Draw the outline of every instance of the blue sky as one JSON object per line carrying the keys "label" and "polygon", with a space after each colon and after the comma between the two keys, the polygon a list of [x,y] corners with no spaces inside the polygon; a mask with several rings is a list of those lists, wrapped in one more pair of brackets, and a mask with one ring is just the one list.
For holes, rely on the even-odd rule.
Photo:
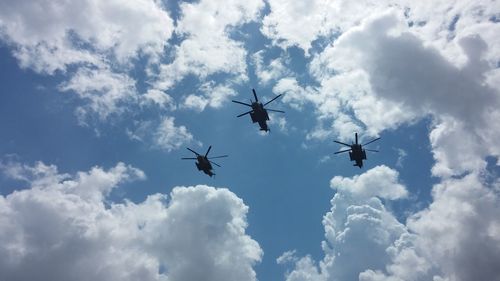
{"label": "blue sky", "polygon": [[[105,4],[90,0],[79,2],[6,2],[0,6],[0,82],[3,88],[0,97],[0,229],[0,270],[8,280],[24,280],[36,275],[53,280],[286,280],[496,280],[500,274],[494,263],[500,256],[500,240],[498,160],[500,131],[494,120],[499,116],[499,47],[498,3],[487,1],[438,1],[433,5],[409,2],[370,2],[232,1],[228,2],[112,1]],[[253,87],[263,102],[283,93],[270,107],[287,113],[271,113],[270,133],[262,134],[248,116],[235,118],[248,109],[230,100],[249,101]],[[353,167],[346,154],[334,155],[341,147],[332,140],[351,141],[357,131],[364,141],[380,136],[381,140],[370,145],[381,153],[370,153],[363,169]],[[186,146],[203,154],[211,144],[211,155],[229,154],[228,158],[218,159],[214,179],[197,171],[193,162],[179,159],[192,156]],[[67,260],[67,266],[59,266],[61,259]]]}

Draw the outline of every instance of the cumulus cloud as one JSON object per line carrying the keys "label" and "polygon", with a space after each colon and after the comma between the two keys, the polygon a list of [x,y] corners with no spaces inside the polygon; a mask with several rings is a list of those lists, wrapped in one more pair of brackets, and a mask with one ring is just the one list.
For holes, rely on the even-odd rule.
{"label": "cumulus cloud", "polygon": [[148,121],[136,122],[134,129],[127,129],[127,134],[130,139],[147,143],[151,143],[151,147],[168,151],[171,151],[195,140],[193,136],[184,125],[176,126],[174,117],[164,116],[159,124],[152,121]]}
{"label": "cumulus cloud", "polygon": [[[499,137],[499,131],[492,127],[499,115],[499,93],[495,86],[497,81],[496,60],[491,58],[490,38],[477,33],[458,36],[446,44],[455,46],[463,60],[459,63],[450,59],[459,57],[450,55],[451,48],[438,49],[429,36],[422,35],[420,29],[408,24],[408,13],[396,8],[387,12],[377,13],[345,31],[329,46],[313,57],[309,67],[310,74],[319,82],[319,87],[301,86],[294,77],[282,78],[273,89],[278,92],[288,92],[284,101],[299,109],[306,103],[314,104],[318,124],[307,136],[311,138],[325,138],[334,133],[344,140],[356,131],[374,136],[387,129],[395,129],[403,124],[413,123],[427,116],[432,116],[434,130],[431,138],[436,164],[433,174],[439,176],[453,176],[472,169],[478,171],[486,166],[484,158],[489,155],[498,156],[500,152],[493,142]],[[485,9],[488,13],[476,19],[490,22],[487,15],[492,15],[491,9]],[[465,145],[457,136],[463,134],[468,141]],[[472,11],[464,8],[464,18],[477,16],[467,15]],[[461,154],[464,161],[455,161]],[[448,147],[439,143],[451,143]]]}
{"label": "cumulus cloud", "polygon": [[371,169],[361,175],[357,175],[352,178],[346,178],[339,176],[335,176],[331,181],[331,186],[336,188],[337,191],[346,191],[356,195],[359,197],[364,197],[368,198],[377,196],[383,198],[394,200],[407,197],[408,193],[405,187],[397,182],[399,176],[398,172],[386,166],[382,165]]}
{"label": "cumulus cloud", "polygon": [[64,92],[69,91],[76,93],[81,99],[85,101],[84,105],[77,108],[76,113],[80,124],[86,124],[86,121],[91,113],[96,114],[101,121],[107,119],[109,115],[114,114],[118,115],[124,112],[127,108],[125,105],[137,99],[136,92],[135,81],[127,75],[114,73],[109,70],[90,69],[80,68],[72,77],[70,80],[60,85],[59,89]]}
{"label": "cumulus cloud", "polygon": [[26,188],[0,197],[0,254],[0,270],[5,280],[28,280],[32,279],[57,280],[257,280],[252,266],[261,260],[262,251],[257,242],[245,234],[247,206],[238,197],[228,190],[204,186],[173,188],[169,199],[163,194],[149,195],[145,201],[138,203],[127,201],[123,203],[104,202],[107,194],[127,181],[146,178],[144,173],[136,168],[120,163],[108,170],[96,167],[87,172],[79,172],[75,175],[60,174],[55,166],[38,163],[34,166],[10,163],[3,165],[2,169],[8,166],[17,165],[16,174],[26,182]]}
{"label": "cumulus cloud", "polygon": [[230,38],[231,29],[256,19],[259,12],[264,6],[264,2],[260,0],[244,1],[234,1],[224,2],[203,0],[195,3],[182,2],[180,6],[181,15],[175,31],[183,40],[180,45],[175,47],[173,61],[169,64],[162,65],[156,86],[160,89],[169,89],[177,82],[189,74],[193,74],[203,79],[212,74],[219,73],[231,74],[232,78],[246,80],[246,51],[242,43]]}
{"label": "cumulus cloud", "polygon": [[497,35],[500,27],[492,19],[498,18],[499,3],[488,1],[454,0],[456,1],[438,0],[431,3],[419,1],[396,1],[386,0],[382,1],[364,0],[355,2],[346,0],[332,1],[317,0],[313,1],[296,1],[292,3],[282,0],[269,0],[270,13],[264,17],[262,29],[262,33],[273,40],[274,44],[284,48],[296,46],[308,53],[314,41],[322,37],[333,38],[359,25],[364,20],[374,15],[381,15],[391,8],[404,16],[406,25],[410,28],[411,32],[423,40],[426,45],[437,47],[448,59],[456,61],[460,64],[464,59],[458,47],[454,44],[455,40],[475,34],[480,34],[492,45],[486,56],[493,61],[497,60],[500,41]]}
{"label": "cumulus cloud", "polygon": [[104,2],[91,0],[77,2],[65,1],[45,1],[31,2],[3,1],[1,5],[0,22],[2,29],[2,38],[14,44],[16,57],[20,60],[22,65],[44,73],[52,73],[57,70],[65,71],[68,65],[79,63],[101,64],[106,63],[104,56],[110,51],[118,61],[123,63],[136,56],[139,52],[158,55],[163,49],[173,30],[173,21],[156,1],[143,0],[137,1],[108,1]]}
{"label": "cumulus cloud", "polygon": [[[432,3],[402,1],[337,1],[333,2],[321,1],[304,2],[289,3],[278,0],[269,2],[270,12],[264,19],[262,32],[276,44],[284,48],[295,45],[307,52],[318,38],[325,37],[333,43],[313,56],[308,71],[320,83],[318,87],[302,86],[292,77],[282,78],[275,87],[276,91],[290,93],[285,101],[298,108],[307,103],[313,103],[318,122],[316,127],[308,133],[308,138],[325,138],[337,133],[341,139],[347,138],[354,130],[374,136],[387,129],[394,129],[403,124],[412,123],[426,116],[432,115],[436,126],[453,122],[458,123],[455,127],[471,131],[470,139],[478,139],[477,146],[470,150],[477,151],[484,147],[488,148],[461,167],[435,168],[435,175],[442,176],[461,173],[477,163],[476,170],[484,167],[485,163],[477,160],[489,155],[499,155],[492,141],[500,136],[490,126],[498,116],[498,53],[499,37],[491,34],[497,34],[500,27],[496,20],[500,6],[490,1],[436,1]],[[442,157],[467,153],[464,159],[471,154],[463,150],[450,151],[436,161],[442,166],[454,161]]]}
{"label": "cumulus cloud", "polygon": [[423,256],[439,266],[444,278],[460,280],[500,280],[500,271],[494,261],[500,259],[500,220],[497,215],[500,210],[500,199],[498,193],[493,192],[492,187],[482,182],[481,178],[476,174],[471,174],[461,179],[452,179],[446,180],[434,187],[432,192],[433,202],[428,208],[410,217],[407,223],[409,229],[417,234],[416,244],[421,251]]}
{"label": "cumulus cloud", "polygon": [[499,228],[500,220],[497,215],[500,201],[498,194],[493,191],[496,187],[485,184],[477,174],[471,174],[460,179],[448,179],[433,187],[433,202],[429,207],[409,217],[407,223],[408,229],[415,234],[406,237],[402,236],[396,244],[388,250],[392,257],[392,262],[388,264],[385,271],[368,270],[360,276],[360,280],[390,280],[397,281],[402,280],[459,280],[499,280],[500,272],[494,261],[500,258]]}
{"label": "cumulus cloud", "polygon": [[[497,52],[494,48],[499,40],[489,35],[490,30],[496,32],[498,24],[490,20],[498,11],[498,5],[485,1],[438,1],[434,3],[407,3],[405,10],[396,6],[390,12],[373,9],[371,17],[347,24],[337,39],[320,53],[314,55],[308,71],[320,84],[307,91],[293,78],[282,78],[275,87],[277,91],[289,93],[286,101],[298,108],[309,102],[315,106],[319,126],[308,135],[315,138],[329,136],[329,125],[341,136],[352,133],[359,126],[371,135],[431,116],[430,142],[436,162],[431,172],[442,181],[433,188],[432,201],[428,207],[409,216],[405,223],[397,221],[394,215],[386,209],[382,202],[406,197],[408,191],[398,183],[398,173],[388,168],[377,167],[353,178],[334,177],[331,183],[338,190],[332,201],[332,210],[324,216],[325,240],[322,245],[325,255],[318,263],[309,256],[290,258],[290,253],[284,256],[294,267],[286,273],[287,280],[378,280],[391,281],[414,280],[498,280],[499,272],[493,261],[499,260],[498,233],[499,219],[491,214],[497,213],[499,204],[498,182],[488,183],[483,177],[486,167],[485,156],[499,156],[498,147],[495,143],[500,132],[495,126],[499,116]],[[489,27],[488,32],[479,32],[480,27]],[[324,101],[331,104],[323,108]],[[376,182],[364,182],[373,178]]]}
{"label": "cumulus cloud", "polygon": [[287,68],[287,58],[280,57],[273,59],[268,62],[265,62],[264,55],[265,52],[262,50],[257,52],[252,55],[252,61],[255,66],[255,73],[259,79],[259,83],[266,85],[275,80],[286,75],[290,72]]}
{"label": "cumulus cloud", "polygon": [[147,58],[152,62],[158,61],[173,31],[173,22],[159,1],[148,0],[130,1],[99,1],[93,0],[77,1],[42,1],[33,2],[3,1],[0,5],[0,38],[9,44],[21,67],[31,69],[39,73],[53,75],[57,72],[63,74],[67,80],[59,86],[62,91],[74,91],[83,101],[88,103],[76,110],[80,123],[85,124],[89,113],[96,114],[99,120],[104,121],[112,114],[119,113],[130,103],[138,102],[134,78],[126,74],[135,60],[140,56]]}
{"label": "cumulus cloud", "polygon": [[336,176],[331,181],[331,186],[338,191],[331,201],[332,209],[324,216],[325,240],[322,245],[325,256],[318,264],[309,256],[297,258],[294,251],[284,253],[277,261],[282,264],[292,264],[292,269],[286,273],[286,280],[312,280],[316,281],[337,280],[389,281],[418,280],[499,280],[500,273],[495,263],[500,257],[500,220],[497,215],[499,211],[500,201],[498,182],[486,183],[483,177],[479,174],[472,173],[461,178],[446,179],[432,188],[432,203],[422,210],[410,215],[404,223],[399,222],[391,212],[386,209],[381,199],[388,200],[404,198],[407,192],[404,186],[399,183],[397,172],[384,166],[379,166],[360,175],[349,178]]}
{"label": "cumulus cloud", "polygon": [[332,1],[317,0],[311,1],[298,1],[290,2],[282,0],[269,0],[270,13],[264,17],[263,24],[261,30],[263,34],[272,39],[274,44],[284,48],[296,46],[302,49],[308,55],[314,41],[322,37],[334,37],[335,34],[344,32],[352,27],[357,25],[364,19],[373,14],[377,14],[393,6],[404,6],[398,1],[374,1],[370,0],[353,2],[348,0]]}
{"label": "cumulus cloud", "polygon": [[408,194],[406,188],[398,182],[398,175],[396,171],[384,166],[378,166],[354,178],[334,177],[331,181],[331,187],[337,191],[331,202],[331,210],[323,217],[323,223],[325,230],[325,241],[321,242],[325,257],[317,264],[308,256],[296,260],[288,258],[288,260],[293,262],[293,270],[287,273],[286,280],[326,280],[357,280],[359,274],[367,269],[383,269],[386,263],[390,262],[390,257],[386,251],[401,235],[407,232],[404,225],[397,221],[393,214],[385,208],[381,200],[393,200],[403,198]]}
{"label": "cumulus cloud", "polygon": [[142,97],[142,99],[141,104],[146,106],[150,104],[155,104],[162,109],[175,109],[176,107],[174,100],[171,96],[166,93],[165,92],[154,89],[149,89]]}
{"label": "cumulus cloud", "polygon": [[277,116],[270,118],[268,125],[271,127],[275,127],[276,126],[282,132],[286,134],[289,133],[290,129],[296,129],[289,125],[285,117],[280,117]]}
{"label": "cumulus cloud", "polygon": [[208,81],[210,82],[203,83],[200,88],[202,95],[191,94],[185,97],[182,107],[192,109],[199,111],[203,111],[207,106],[214,108],[219,108],[232,97],[236,96],[237,94],[232,88],[230,84],[217,84],[213,81]]}

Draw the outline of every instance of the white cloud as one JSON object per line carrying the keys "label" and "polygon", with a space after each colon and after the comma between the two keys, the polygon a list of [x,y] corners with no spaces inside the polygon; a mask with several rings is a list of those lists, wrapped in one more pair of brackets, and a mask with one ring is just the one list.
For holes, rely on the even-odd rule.
{"label": "white cloud", "polygon": [[407,223],[408,229],[415,234],[406,237],[402,236],[396,244],[386,250],[392,255],[392,262],[388,264],[385,271],[366,271],[360,280],[400,281],[405,280],[465,280],[499,280],[500,272],[495,262],[500,258],[500,221],[498,217],[500,198],[489,186],[485,185],[476,174],[471,174],[460,179],[448,179],[433,187],[433,201],[429,207],[411,216]]}
{"label": "white cloud", "polygon": [[135,80],[126,73],[139,56],[147,58],[151,62],[157,62],[161,56],[174,28],[172,20],[159,1],[147,0],[123,1],[117,0],[105,1],[93,0],[77,1],[47,0],[22,2],[7,0],[0,3],[0,37],[12,47],[14,55],[18,60],[21,67],[32,69],[39,73],[53,75],[57,72],[62,73],[68,81],[61,84],[62,91],[72,90],[88,104],[76,110],[81,124],[85,123],[89,113],[95,113],[102,122],[110,115],[123,111],[126,103],[134,103],[138,101],[135,89]]}
{"label": "white cloud", "polygon": [[430,134],[430,141],[432,148],[432,152],[436,162],[432,169],[432,174],[442,177],[449,177],[455,175],[460,175],[469,171],[480,171],[486,168],[485,156],[491,153],[495,155],[499,155],[493,139],[489,138],[500,133],[495,128],[491,128],[489,134],[483,134],[482,132],[489,127],[477,128],[471,128],[460,121],[449,118],[443,120],[434,127]]}
{"label": "white cloud", "polygon": [[307,56],[308,55],[312,42],[322,36],[327,37],[333,36],[336,32],[343,32],[354,26],[358,25],[362,20],[373,14],[377,14],[400,2],[396,1],[357,1],[355,2],[346,0],[334,1],[317,0],[311,1],[295,1],[291,2],[283,0],[270,0],[269,2],[271,13],[265,16],[263,22],[262,33],[273,40],[274,44],[284,48],[292,46],[296,46],[304,50]]}
{"label": "white cloud", "polygon": [[[334,43],[312,59],[310,72],[322,84],[313,99],[307,95],[297,95],[295,100],[314,103],[318,116],[319,132],[324,131],[325,121],[332,120],[332,127],[342,138],[359,124],[365,127],[367,135],[377,135],[383,130],[394,129],[403,124],[413,122],[427,116],[432,116],[434,128],[430,138],[437,164],[432,173],[438,176],[447,176],[456,175],[471,170],[479,171],[486,166],[484,158],[489,155],[499,155],[500,152],[493,142],[500,137],[500,132],[493,125],[500,114],[498,110],[500,104],[498,90],[494,87],[496,72],[492,70],[491,52],[488,41],[479,34],[472,34],[455,39],[449,43],[457,48],[465,59],[459,64],[449,61],[450,55],[447,48],[438,51],[433,43],[429,43],[427,38],[406,25],[407,20],[398,9],[380,14],[376,14],[342,34]],[[321,100],[329,100],[332,105],[324,107]],[[311,132],[310,137],[322,136]]]}
{"label": "white cloud", "polygon": [[236,96],[237,94],[232,88],[229,84],[217,84],[213,81],[208,81],[210,82],[203,83],[200,88],[202,95],[191,94],[185,97],[184,101],[182,105],[184,108],[193,109],[200,112],[204,110],[208,105],[212,108],[221,108],[224,103],[228,102],[230,98]]}
{"label": "white cloud", "polygon": [[323,217],[323,223],[325,230],[325,240],[322,245],[325,256],[317,267],[313,260],[307,256],[294,262],[294,269],[287,273],[287,280],[309,280],[313,281],[326,280],[357,280],[359,274],[367,269],[384,269],[385,264],[390,261],[390,257],[386,251],[402,234],[406,233],[405,226],[397,221],[395,217],[384,207],[380,198],[391,200],[407,197],[407,189],[398,182],[398,175],[396,171],[384,166],[379,166],[353,178],[335,177],[331,180],[331,187],[338,190],[331,201],[331,210]]}
{"label": "white cloud", "polygon": [[144,105],[154,104],[161,108],[162,109],[175,109],[176,107],[175,103],[172,97],[164,92],[155,89],[151,89],[147,91],[147,93],[142,96],[142,98],[141,104]]}
{"label": "white cloud", "polygon": [[181,16],[176,29],[176,33],[185,38],[175,49],[173,63],[162,65],[156,87],[164,90],[170,88],[188,74],[193,74],[204,80],[209,74],[222,73],[230,74],[235,79],[246,80],[246,57],[247,53],[242,43],[229,38],[232,29],[245,23],[255,20],[259,12],[264,6],[264,2],[259,0],[243,1],[234,1],[224,2],[203,0],[195,3],[181,2]]}
{"label": "white cloud", "polygon": [[86,103],[82,106],[76,109],[76,113],[81,124],[85,124],[90,113],[95,113],[101,121],[105,120],[112,114],[122,114],[127,108],[125,105],[137,99],[135,81],[126,74],[118,74],[106,69],[96,69],[92,70],[83,68],[80,68],[72,77],[69,81],[62,84],[59,87],[61,91],[71,91],[76,93]]}
{"label": "white cloud", "polygon": [[[307,133],[307,138],[324,139],[338,134],[341,140],[349,138],[353,131],[374,136],[387,129],[395,129],[404,124],[413,123],[429,115],[433,117],[435,127],[431,138],[436,164],[433,173],[438,176],[457,175],[469,170],[478,171],[485,167],[484,157],[488,155],[498,156],[500,152],[494,141],[500,137],[500,133],[493,125],[500,115],[497,84],[500,76],[497,68],[500,48],[499,25],[491,19],[498,17],[499,5],[490,1],[434,1],[434,3],[402,1],[323,1],[301,2],[269,1],[271,13],[265,17],[262,32],[283,48],[296,45],[308,52],[313,41],[322,36],[332,38],[332,43],[319,53],[314,55],[309,65],[309,73],[319,82],[319,87],[300,86],[293,77],[282,78],[273,89],[278,93],[288,92],[283,100],[299,110],[308,102],[315,107],[317,123],[314,129]],[[468,141],[462,144],[461,139]]]}
{"label": "white cloud", "polygon": [[285,117],[281,117],[275,116],[271,118],[270,119],[268,124],[270,127],[274,127],[274,125],[277,125],[278,129],[282,132],[286,134],[288,133],[290,129],[294,129],[289,126]]}
{"label": "white cloud", "polygon": [[111,190],[117,188],[124,182],[144,177],[144,172],[121,163],[108,170],[96,167],[87,172],[79,172],[75,175],[59,174],[56,167],[39,163],[33,167],[17,164],[22,168],[23,178],[27,179],[28,189],[16,191],[6,196],[0,196],[0,254],[0,270],[5,280],[28,280],[32,279],[55,280],[166,280],[172,281],[191,280],[257,280],[252,266],[261,260],[262,251],[257,242],[245,234],[247,206],[238,197],[228,190],[204,186],[174,188],[168,201],[166,195],[159,194],[151,195],[143,202],[105,203],[104,199]]}
{"label": "white cloud", "polygon": [[359,25],[365,19],[375,15],[380,15],[391,9],[396,11],[405,17],[405,25],[409,26],[412,33],[424,41],[426,46],[433,46],[440,50],[449,59],[459,64],[465,61],[454,41],[475,34],[480,34],[491,47],[486,57],[494,61],[498,58],[500,40],[497,35],[500,27],[490,19],[498,16],[499,4],[491,1],[453,0],[455,1],[440,0],[431,2],[419,1],[395,1],[387,0],[381,1],[365,0],[353,2],[348,0],[332,1],[317,0],[313,1],[299,1],[289,2],[282,0],[269,0],[270,12],[263,20],[262,33],[273,40],[274,44],[284,48],[295,46],[303,49],[307,54],[311,47],[312,42],[321,37],[332,37],[337,34],[342,34]]}
{"label": "white cloud", "polygon": [[327,1],[295,1],[291,2],[282,0],[270,0],[269,4],[271,12],[264,17],[263,24],[261,31],[262,33],[273,40],[274,44],[278,45],[283,48],[291,47],[295,45],[301,48],[307,53],[311,46],[311,42],[316,39],[319,35],[327,35],[330,31],[331,26],[325,25],[330,10],[331,10]]}
{"label": "white cloud", "polygon": [[[314,88],[309,86],[303,87],[299,84],[296,78],[292,77],[284,77],[279,80],[273,88],[273,92],[277,94],[283,94],[283,102],[287,103],[292,107],[298,110],[302,110],[305,102],[317,102],[319,103],[324,101],[318,101],[320,97],[317,92]],[[338,108],[338,105],[333,104],[329,104],[329,106],[335,107],[331,110],[335,110],[335,108]]]}
{"label": "white cloud", "polygon": [[408,153],[403,149],[398,148],[398,149],[395,150],[398,152],[398,158],[395,165],[400,168],[403,168],[403,164],[408,155]]}
{"label": "white cloud", "polygon": [[134,129],[127,129],[127,134],[130,139],[142,142],[151,143],[151,147],[153,148],[165,150],[169,152],[178,148],[194,140],[193,136],[185,126],[175,126],[175,117],[164,116],[159,124],[152,121],[146,121],[136,122]]}
{"label": "white cloud", "polygon": [[406,197],[407,191],[398,181],[397,172],[384,166],[379,166],[353,178],[334,177],[330,185],[338,191],[331,201],[332,205],[331,211],[324,216],[325,240],[322,244],[325,256],[318,264],[308,256],[300,259],[295,256],[295,252],[287,252],[280,259],[281,263],[291,263],[293,267],[286,275],[288,280],[336,281],[349,280],[377,281],[438,280],[499,280],[500,273],[496,261],[500,259],[500,219],[498,215],[500,210],[499,181],[487,185],[479,174],[471,173],[461,178],[449,178],[434,186],[432,192],[432,202],[428,207],[409,216],[405,224],[398,222],[392,213],[387,210],[378,197],[388,200]]}
{"label": "white cloud", "polygon": [[188,132],[187,127],[183,126],[176,127],[174,123],[174,117],[165,117],[161,122],[156,131],[154,135],[154,141],[157,146],[168,151],[179,148],[180,146],[193,140],[192,134]]}
{"label": "white cloud", "polygon": [[306,256],[299,259],[295,256],[295,252],[286,252],[277,259],[278,264],[294,263],[294,271],[286,273],[286,281],[326,281],[325,277],[320,273],[314,263],[314,262],[310,256]]}
{"label": "white cloud", "polygon": [[493,192],[489,186],[484,185],[476,174],[471,174],[461,179],[452,179],[444,181],[433,188],[433,203],[426,209],[409,218],[407,227],[418,235],[416,244],[423,251],[423,256],[439,266],[445,278],[460,280],[500,280],[500,271],[494,261],[500,259],[500,219],[497,215],[500,211],[500,199],[497,193]]}
{"label": "white cloud", "polygon": [[193,94],[188,94],[190,95],[186,96],[183,102],[182,106],[185,108],[191,109],[195,110],[199,112],[203,111],[209,103],[206,97]]}
{"label": "white cloud", "polygon": [[177,187],[172,191],[171,199],[165,214],[164,220],[158,222],[156,226],[149,229],[160,241],[153,241],[149,245],[154,248],[163,249],[159,255],[166,265],[170,272],[169,277],[173,280],[257,280],[252,266],[261,259],[262,253],[258,243],[244,233],[247,226],[246,215],[248,208],[241,199],[227,189],[217,189],[206,186],[197,186],[195,187]]}
{"label": "white cloud", "polygon": [[[482,108],[486,108],[495,100],[491,89],[482,85],[482,74],[486,69],[482,68],[479,55],[470,56],[468,63],[459,69],[442,57],[436,49],[424,47],[423,42],[409,32],[402,32],[395,36],[390,32],[398,30],[398,19],[392,13],[366,22],[359,28],[351,30],[340,37],[334,47],[325,51],[326,59],[331,59],[331,67],[348,71],[355,69],[363,69],[368,75],[369,85],[373,93],[382,98],[400,103],[405,108],[410,108],[414,112],[425,114],[431,112],[437,115],[450,115],[454,117],[469,120],[474,120]],[[462,40],[462,45],[472,45],[475,50],[471,51],[464,49],[465,53],[481,52],[485,47],[481,37],[469,37]],[[366,45],[367,40],[372,43]]]}
{"label": "white cloud", "polygon": [[68,65],[78,63],[88,63],[96,65],[107,63],[104,57],[110,52],[119,62],[124,63],[129,59],[137,56],[139,52],[151,55],[157,55],[161,53],[173,30],[173,21],[157,2],[148,0],[130,1],[104,1],[88,0],[75,2],[69,1],[53,1],[43,0],[35,2],[3,1],[0,10],[0,24],[3,39],[13,44],[16,49],[15,54],[23,66],[32,68],[37,71],[50,74],[57,70],[65,71]]}
{"label": "white cloud", "polygon": [[253,54],[251,58],[255,66],[255,70],[256,74],[259,79],[259,83],[266,85],[275,80],[286,75],[290,72],[286,66],[288,58],[282,58],[281,56],[277,58],[271,60],[267,63],[264,62],[264,51],[262,50]]}
{"label": "white cloud", "polygon": [[330,185],[338,191],[348,192],[361,198],[370,198],[375,196],[386,199],[393,200],[399,199],[407,197],[408,192],[404,186],[398,183],[398,179],[399,175],[398,172],[384,165],[381,165],[371,169],[360,175],[355,175],[352,179],[339,176],[335,176],[331,181]]}

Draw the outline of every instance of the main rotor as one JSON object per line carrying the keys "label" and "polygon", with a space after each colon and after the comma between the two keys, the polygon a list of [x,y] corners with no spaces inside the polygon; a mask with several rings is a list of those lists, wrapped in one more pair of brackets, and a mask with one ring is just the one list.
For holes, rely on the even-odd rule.
{"label": "main rotor", "polygon": [[180,158],[183,160],[194,160],[203,159],[219,167],[221,167],[220,165],[210,160],[211,159],[221,158],[228,157],[228,155],[224,155],[211,157],[208,157],[208,155],[212,147],[211,144],[208,149],[204,155],[202,155],[192,149],[188,148],[186,148],[197,156],[196,158],[190,157]]}
{"label": "main rotor", "polygon": [[[333,153],[336,154],[352,151],[355,147],[363,148],[361,147],[372,143],[380,139],[380,137],[374,139],[363,144],[359,144],[358,141],[358,135],[359,134],[355,133],[355,143],[349,144],[335,140],[333,141],[336,143],[346,146],[350,147],[350,149],[340,151]],[[366,149],[365,150],[373,152],[379,152],[378,150]]]}

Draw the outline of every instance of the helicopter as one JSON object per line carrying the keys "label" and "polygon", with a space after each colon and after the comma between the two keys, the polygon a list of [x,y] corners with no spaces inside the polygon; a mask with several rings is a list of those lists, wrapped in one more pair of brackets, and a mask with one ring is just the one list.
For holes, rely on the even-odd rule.
{"label": "helicopter", "polygon": [[349,152],[350,160],[355,162],[356,163],[352,166],[357,166],[362,169],[363,164],[363,160],[366,160],[366,151],[376,152],[380,152],[377,150],[367,149],[363,149],[362,147],[363,145],[367,145],[376,141],[380,139],[380,137],[372,140],[364,144],[359,144],[358,141],[358,135],[359,134],[355,133],[355,143],[351,144],[351,145],[338,141],[335,140],[334,142],[350,147],[350,149],[339,151],[334,153],[334,154],[338,154],[346,152]]}
{"label": "helicopter", "polygon": [[203,172],[211,177],[215,175],[216,174],[212,172],[213,169],[211,164],[213,164],[219,167],[221,167],[220,165],[210,160],[211,159],[219,158],[228,157],[228,155],[224,155],[220,156],[212,157],[209,158],[208,155],[212,147],[210,145],[205,155],[201,155],[195,151],[189,148],[186,148],[190,151],[192,152],[197,156],[195,157],[190,157],[180,158],[183,160],[197,160],[196,165],[199,171],[203,171]]}
{"label": "helicopter", "polygon": [[254,97],[255,97],[255,101],[250,100],[251,104],[246,103],[238,101],[232,100],[232,102],[248,106],[253,109],[240,115],[236,116],[239,117],[249,114],[253,123],[258,123],[261,131],[265,131],[266,132],[270,131],[267,124],[267,121],[270,120],[267,111],[277,112],[284,113],[284,111],[265,108],[265,106],[280,97],[282,94],[275,97],[269,101],[263,104],[260,102],[258,100],[255,89],[252,89]]}

